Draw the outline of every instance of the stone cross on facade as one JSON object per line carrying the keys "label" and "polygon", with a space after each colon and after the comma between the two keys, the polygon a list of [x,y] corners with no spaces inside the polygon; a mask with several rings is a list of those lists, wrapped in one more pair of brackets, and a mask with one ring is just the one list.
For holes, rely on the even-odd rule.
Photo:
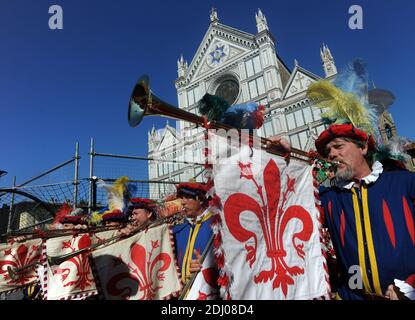
{"label": "stone cross on facade", "polygon": [[300,89],[304,89],[303,88],[302,80],[304,79],[304,76],[302,74],[298,73],[295,80],[299,85]]}

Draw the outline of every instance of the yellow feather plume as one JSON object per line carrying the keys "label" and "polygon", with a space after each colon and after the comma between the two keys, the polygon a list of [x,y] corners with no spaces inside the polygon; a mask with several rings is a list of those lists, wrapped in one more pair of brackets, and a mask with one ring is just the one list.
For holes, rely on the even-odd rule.
{"label": "yellow feather plume", "polygon": [[89,224],[97,225],[97,224],[101,223],[103,214],[98,211],[93,211],[89,219]]}
{"label": "yellow feather plume", "polygon": [[110,211],[112,211],[117,209],[121,211],[123,211],[125,206],[125,201],[126,193],[128,190],[128,185],[127,185],[129,180],[127,176],[122,176],[115,181],[112,187],[109,188],[108,193],[108,204]]}
{"label": "yellow feather plume", "polygon": [[352,93],[346,93],[339,89],[330,82],[325,80],[322,80],[310,85],[307,92],[307,96],[316,102],[315,106],[325,110],[325,113],[321,116],[331,119],[336,120],[335,123],[340,124],[346,121],[350,121],[354,126],[371,134],[373,133],[373,128],[370,123],[368,112]]}
{"label": "yellow feather plume", "polygon": [[122,176],[115,181],[113,185],[106,184],[103,180],[98,180],[97,186],[103,188],[107,191],[108,205],[108,209],[104,211],[93,211],[89,218],[89,223],[94,224],[100,224],[105,214],[110,213],[116,210],[123,212],[125,210],[129,196],[128,189],[128,177]]}

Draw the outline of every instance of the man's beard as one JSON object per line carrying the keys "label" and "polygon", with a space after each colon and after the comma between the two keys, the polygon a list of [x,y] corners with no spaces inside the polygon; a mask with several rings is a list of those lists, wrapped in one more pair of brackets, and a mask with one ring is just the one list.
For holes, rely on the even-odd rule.
{"label": "man's beard", "polygon": [[341,170],[337,170],[335,176],[337,181],[344,181],[342,182],[352,181],[354,177],[354,172],[352,168],[348,165],[343,163],[345,167],[345,169]]}

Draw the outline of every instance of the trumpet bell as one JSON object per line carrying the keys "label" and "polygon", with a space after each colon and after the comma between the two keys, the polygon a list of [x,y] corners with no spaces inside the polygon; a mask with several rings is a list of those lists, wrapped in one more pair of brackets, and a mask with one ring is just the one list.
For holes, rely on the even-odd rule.
{"label": "trumpet bell", "polygon": [[128,122],[131,127],[135,127],[140,124],[145,115],[147,110],[149,97],[151,94],[149,87],[149,78],[147,75],[143,75],[137,82],[130,97],[128,111]]}

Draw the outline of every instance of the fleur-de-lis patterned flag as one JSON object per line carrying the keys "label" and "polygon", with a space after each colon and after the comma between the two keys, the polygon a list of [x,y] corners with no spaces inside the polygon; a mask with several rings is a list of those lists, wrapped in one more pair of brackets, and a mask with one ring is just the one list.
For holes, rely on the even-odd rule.
{"label": "fleur-de-lis patterned flag", "polygon": [[[44,265],[42,269],[45,274],[42,284],[43,297],[47,300],[61,300],[65,299],[77,300],[84,299],[89,296],[97,294],[96,286],[88,256],[89,252],[84,252],[69,259],[58,265],[50,265],[44,256]],[[90,246],[95,241],[94,237],[87,234],[80,234],[76,235],[48,239],[46,242],[46,252],[47,256],[57,256],[77,251]]]}
{"label": "fleur-de-lis patterned flag", "polygon": [[[40,261],[42,246],[42,239],[33,239],[35,240],[30,240],[23,243],[16,242],[12,244],[2,244],[0,247],[0,292],[7,292],[22,287],[28,286],[38,281],[38,277],[36,272],[35,263]],[[33,264],[33,268],[28,268],[16,275],[14,279],[10,277],[7,269],[9,267],[13,269],[21,268]]]}
{"label": "fleur-de-lis patterned flag", "polygon": [[218,272],[214,256],[213,249],[211,246],[203,262],[202,267],[200,271],[197,275],[193,284],[186,296],[184,300],[216,300],[219,296],[217,281],[218,277]]}
{"label": "fleur-de-lis patterned flag", "polygon": [[130,237],[111,245],[95,251],[92,254],[95,267],[99,280],[99,286],[106,300],[156,300],[167,299],[173,296],[180,294],[181,286],[179,279],[173,248],[171,229],[165,224],[160,226],[148,229]]}
{"label": "fleur-de-lis patterned flag", "polygon": [[[307,163],[291,159],[288,165],[284,158],[270,154],[260,149],[245,146],[226,150],[226,140],[217,144],[219,148],[216,155],[220,155],[213,167],[214,186],[215,192],[221,201],[220,222],[215,241],[215,249],[218,260],[218,264],[222,266],[220,273],[221,295],[226,298],[237,299],[310,299],[328,295],[329,291],[328,275],[320,241],[321,224],[319,220],[320,214],[316,206],[315,188],[313,186],[312,167]],[[224,151],[231,157],[223,157]]]}

